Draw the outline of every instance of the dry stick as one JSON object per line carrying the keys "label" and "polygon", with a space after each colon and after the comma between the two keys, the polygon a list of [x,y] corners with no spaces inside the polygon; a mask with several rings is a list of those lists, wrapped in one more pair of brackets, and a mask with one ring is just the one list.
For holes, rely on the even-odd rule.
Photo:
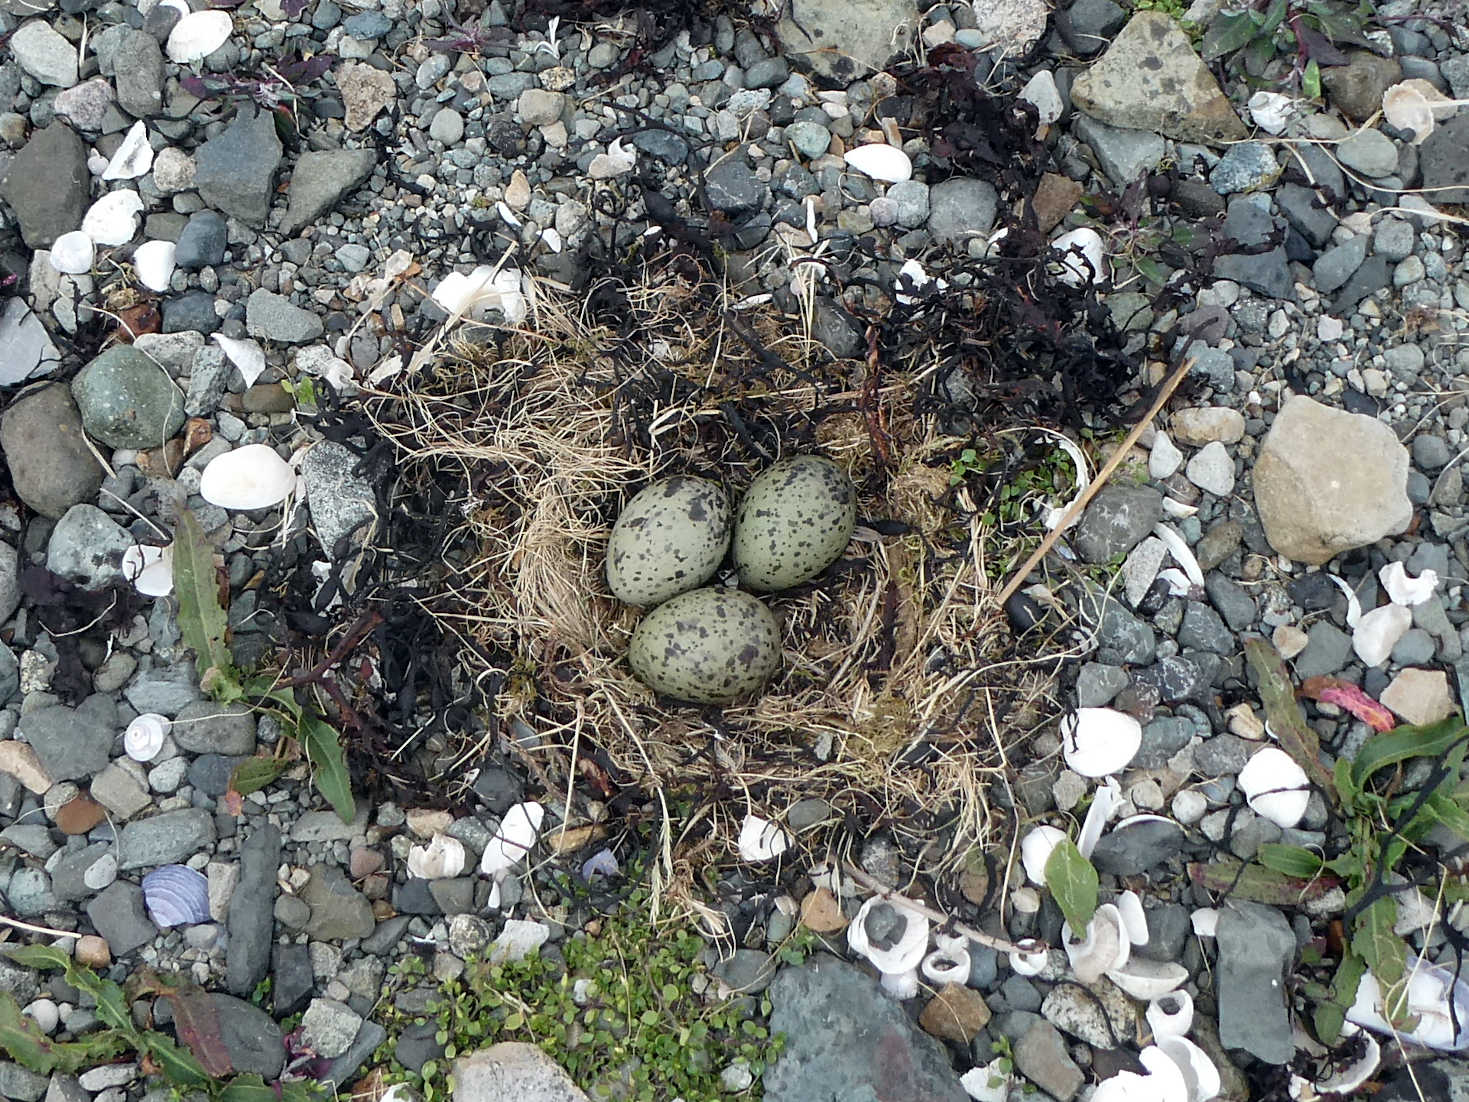
{"label": "dry stick", "polygon": [[1085,491],[1081,493],[1063,515],[1059,523],[1042,540],[1040,544],[1013,576],[999,595],[998,603],[1002,608],[1029,574],[1108,480],[1146,428],[1158,414],[1196,361],[1191,356],[1178,366],[1166,381],[1149,410],[1137,423]]}
{"label": "dry stick", "polygon": [[849,859],[844,861],[845,871],[859,884],[885,898],[900,897],[903,905],[936,923],[951,928],[959,934],[981,945],[1003,952],[1034,952],[1034,948],[1022,948],[1003,938],[980,931],[924,904],[907,896],[900,896],[896,889],[886,886]]}
{"label": "dry stick", "polygon": [[65,938],[76,939],[81,939],[84,935],[80,933],[55,929],[43,926],[35,925],[16,919],[6,915],[0,914],[0,924],[43,935]]}

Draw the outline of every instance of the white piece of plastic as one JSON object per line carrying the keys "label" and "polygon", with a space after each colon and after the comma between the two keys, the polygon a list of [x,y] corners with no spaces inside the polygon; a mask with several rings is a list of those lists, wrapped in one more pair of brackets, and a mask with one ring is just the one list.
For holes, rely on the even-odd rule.
{"label": "white piece of plastic", "polygon": [[757,815],[747,814],[743,821],[737,845],[741,859],[753,863],[763,862],[774,858],[785,852],[790,843],[789,835],[777,825]]}
{"label": "white piece of plastic", "polygon": [[545,813],[544,807],[537,802],[529,801],[513,805],[507,812],[494,836],[486,847],[479,867],[482,874],[497,877],[507,872],[525,858],[536,843]]}

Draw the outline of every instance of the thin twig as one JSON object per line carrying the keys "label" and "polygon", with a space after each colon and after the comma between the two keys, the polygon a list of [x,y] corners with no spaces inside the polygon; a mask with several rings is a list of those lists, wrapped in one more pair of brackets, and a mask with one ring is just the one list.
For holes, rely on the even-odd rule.
{"label": "thin twig", "polygon": [[4,915],[0,913],[0,923],[30,932],[48,936],[78,939],[84,937],[82,933],[61,930],[35,925]]}

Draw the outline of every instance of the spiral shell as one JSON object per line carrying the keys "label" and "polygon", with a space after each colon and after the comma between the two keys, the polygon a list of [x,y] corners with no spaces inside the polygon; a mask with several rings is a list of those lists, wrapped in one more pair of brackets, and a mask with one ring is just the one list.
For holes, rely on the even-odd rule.
{"label": "spiral shell", "polygon": [[144,713],[134,718],[128,725],[124,733],[124,748],[127,756],[136,761],[143,762],[152,761],[162,749],[165,740],[171,728],[171,721],[165,716],[155,713]]}

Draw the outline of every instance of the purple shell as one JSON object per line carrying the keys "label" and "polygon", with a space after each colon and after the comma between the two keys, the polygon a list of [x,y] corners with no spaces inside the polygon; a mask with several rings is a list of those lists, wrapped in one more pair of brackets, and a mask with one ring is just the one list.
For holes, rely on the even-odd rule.
{"label": "purple shell", "polygon": [[186,865],[174,864],[159,867],[145,876],[142,882],[145,904],[152,921],[160,928],[199,924],[210,921],[207,877]]}

